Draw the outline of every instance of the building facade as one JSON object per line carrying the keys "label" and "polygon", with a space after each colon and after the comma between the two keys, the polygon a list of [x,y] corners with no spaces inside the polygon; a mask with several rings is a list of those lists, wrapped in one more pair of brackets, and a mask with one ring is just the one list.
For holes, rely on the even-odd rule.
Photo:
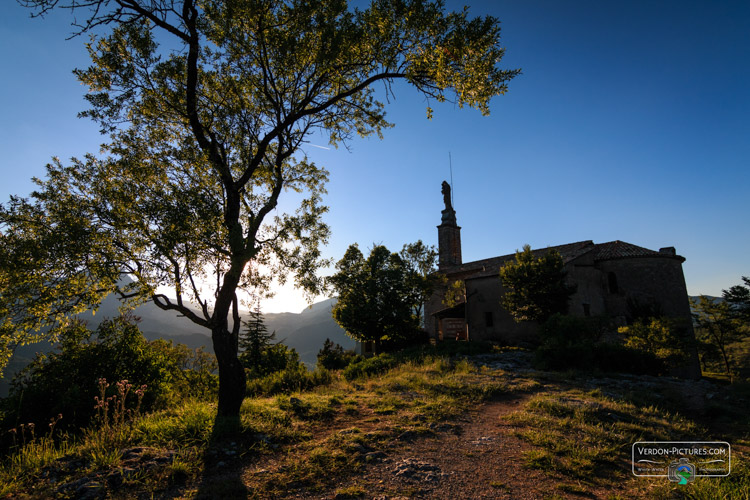
{"label": "building facade", "polygon": [[[568,283],[577,287],[569,302],[569,314],[582,317],[593,316],[608,317],[616,327],[626,325],[646,311],[656,315],[678,319],[684,335],[694,339],[690,307],[682,267],[685,258],[677,254],[673,247],[665,247],[655,251],[622,241],[598,243],[589,240],[533,250],[534,255],[539,256],[553,249],[562,255]],[[446,287],[436,291],[425,305],[425,328],[433,339],[488,340],[510,345],[531,346],[538,342],[538,325],[534,322],[516,322],[500,304],[504,291],[499,275],[500,269],[506,262],[515,260],[515,253],[466,263],[461,260],[460,228],[457,224],[455,212],[446,196],[446,204],[438,231],[439,255],[439,272],[447,277]],[[457,305],[448,308],[445,303],[446,289],[458,281],[463,282],[465,293]],[[695,367],[691,367],[684,375],[694,375]],[[444,182],[443,191],[445,197],[446,186]]]}

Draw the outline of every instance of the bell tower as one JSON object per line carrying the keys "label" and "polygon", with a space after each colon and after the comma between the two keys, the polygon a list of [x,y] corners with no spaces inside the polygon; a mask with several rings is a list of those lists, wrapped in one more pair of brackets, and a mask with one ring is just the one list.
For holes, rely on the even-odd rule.
{"label": "bell tower", "polygon": [[457,224],[455,211],[452,206],[451,193],[451,186],[445,181],[442,182],[442,192],[444,200],[445,208],[441,213],[441,223],[438,227],[438,247],[439,251],[438,262],[438,268],[443,269],[448,268],[462,264],[460,232],[461,228]]}

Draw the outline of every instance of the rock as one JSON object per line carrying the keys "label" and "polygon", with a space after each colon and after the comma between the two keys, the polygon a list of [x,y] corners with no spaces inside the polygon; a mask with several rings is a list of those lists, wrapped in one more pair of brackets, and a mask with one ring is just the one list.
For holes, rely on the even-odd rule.
{"label": "rock", "polygon": [[57,491],[61,493],[68,491],[75,491],[83,485],[87,484],[91,480],[87,477],[84,477],[77,480],[62,484],[58,487]]}
{"label": "rock", "polygon": [[383,461],[387,456],[384,452],[380,451],[376,451],[368,453],[365,456],[365,461],[368,463],[377,463]]}
{"label": "rock", "polygon": [[107,485],[114,489],[118,488],[122,485],[124,481],[135,473],[135,469],[129,468],[122,468],[111,472],[107,475],[105,480]]}
{"label": "rock", "polygon": [[471,444],[478,445],[488,445],[492,443],[495,439],[494,437],[486,436],[482,436],[471,442]]}
{"label": "rock", "polygon": [[75,498],[78,500],[92,500],[96,499],[103,498],[105,494],[105,489],[103,485],[95,481],[92,481],[88,478],[83,478],[89,481],[85,483],[78,487],[75,491]]}
{"label": "rock", "polygon": [[135,447],[122,451],[122,460],[128,460],[137,459],[141,458],[148,449],[144,447]]}
{"label": "rock", "polygon": [[395,466],[393,474],[397,477],[423,482],[433,482],[437,481],[444,475],[441,471],[439,467],[413,458],[407,458]]}
{"label": "rock", "polygon": [[411,442],[417,437],[417,433],[413,431],[409,430],[410,431],[405,431],[403,432],[398,436],[396,438],[397,441],[404,441]]}

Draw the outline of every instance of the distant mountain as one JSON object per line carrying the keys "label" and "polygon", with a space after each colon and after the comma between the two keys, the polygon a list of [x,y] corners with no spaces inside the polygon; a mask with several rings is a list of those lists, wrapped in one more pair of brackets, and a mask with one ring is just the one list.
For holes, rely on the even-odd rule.
{"label": "distant mountain", "polygon": [[[331,310],[337,299],[329,299],[313,304],[300,313],[271,313],[264,315],[268,330],[276,333],[276,341],[281,342],[297,350],[302,361],[311,367],[315,365],[318,353],[327,337],[347,349],[354,349],[355,342],[336,324],[331,315]],[[183,344],[193,349],[204,346],[207,352],[214,353],[209,331],[194,324],[189,320],[174,312],[162,310],[149,301],[135,309],[134,314],[141,319],[139,326],[145,337],[150,340],[160,338]],[[50,343],[45,342],[19,347],[6,368],[4,377],[0,382],[0,397],[6,396],[13,375],[29,363],[37,352],[49,352],[54,348]],[[96,314],[89,312],[79,315],[94,330],[104,318],[117,316],[120,303],[115,297],[108,297],[103,302]],[[193,306],[197,313],[198,308]]]}
{"label": "distant mountain", "polygon": [[327,338],[347,349],[354,349],[355,341],[346,335],[345,331],[332,319],[331,310],[337,299],[329,299],[313,304],[298,314],[292,313],[277,313],[265,315],[265,321],[268,331],[276,331],[276,339],[291,347],[295,348],[300,355],[301,360],[311,366],[316,363],[318,351],[322,348],[324,342]]}

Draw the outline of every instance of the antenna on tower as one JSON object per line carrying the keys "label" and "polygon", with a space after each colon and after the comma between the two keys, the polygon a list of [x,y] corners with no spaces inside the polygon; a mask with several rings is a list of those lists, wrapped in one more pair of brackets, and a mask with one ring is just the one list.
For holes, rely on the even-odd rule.
{"label": "antenna on tower", "polygon": [[455,211],[454,196],[453,175],[452,172],[452,162],[451,153],[449,150],[449,164],[451,184],[451,205],[454,209]]}

